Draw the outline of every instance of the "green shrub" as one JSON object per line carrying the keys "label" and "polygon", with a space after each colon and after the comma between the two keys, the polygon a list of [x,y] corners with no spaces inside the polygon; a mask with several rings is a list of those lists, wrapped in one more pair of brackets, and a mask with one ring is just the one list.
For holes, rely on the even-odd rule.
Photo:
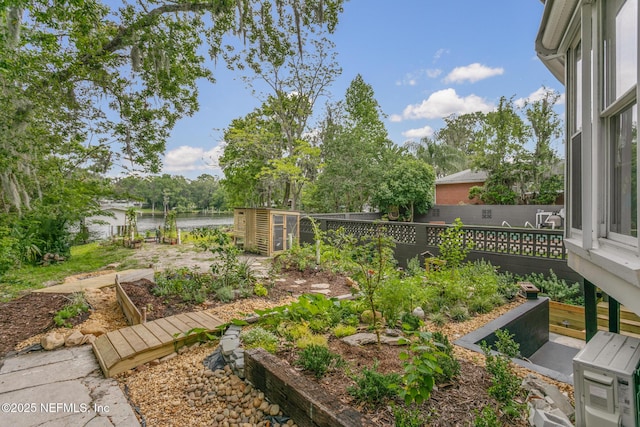
{"label": "green shrub", "polygon": [[271,353],[275,353],[278,348],[278,339],[276,335],[259,326],[241,332],[240,337],[241,340],[245,349],[258,348],[262,348]]}
{"label": "green shrub", "polygon": [[416,409],[406,409],[402,407],[394,406],[393,409],[394,418],[396,427],[421,427],[427,424],[422,420],[420,411]]}
{"label": "green shrub", "polygon": [[319,346],[326,347],[328,346],[328,342],[326,337],[322,335],[308,334],[310,335],[305,335],[296,340],[296,346],[301,349],[305,349],[310,346]]}
{"label": "green shrub", "polygon": [[70,301],[70,302],[54,315],[54,323],[60,327],[71,327],[71,324],[67,322],[67,320],[75,317],[89,310],[89,306],[81,292],[77,292],[66,298]]}
{"label": "green shrub", "polygon": [[499,352],[511,358],[517,358],[521,356],[519,350],[520,345],[513,340],[514,334],[510,334],[508,330],[499,329],[495,333],[497,340],[495,343],[496,349]]}
{"label": "green shrub", "polygon": [[445,260],[447,269],[457,269],[466,258],[470,250],[474,247],[474,242],[470,239],[465,242],[465,232],[462,230],[463,224],[460,218],[456,218],[451,226],[445,229],[440,235],[441,241],[438,246],[441,258]]}
{"label": "green shrub", "polygon": [[151,290],[154,295],[161,296],[177,296],[186,302],[193,302],[200,303],[204,301],[206,296],[207,290],[211,283],[211,276],[204,275],[196,268],[181,267],[174,270],[168,270],[156,273],[155,278],[156,285]]}
{"label": "green shrub", "polygon": [[539,289],[541,295],[548,296],[551,300],[563,303],[577,305],[584,305],[584,297],[579,284],[575,283],[571,285],[567,284],[564,279],[559,279],[551,269],[549,275],[545,277],[543,274],[539,274],[533,273],[529,275],[525,276],[524,280],[529,281]]}
{"label": "green shrub", "polygon": [[402,376],[402,387],[399,394],[407,405],[414,402],[419,404],[428,399],[435,383],[435,375],[442,372],[437,363],[437,352],[430,340],[431,336],[425,332],[415,332],[408,351],[404,351],[400,353],[400,358],[403,362],[404,373]]}
{"label": "green shrub", "polygon": [[474,422],[474,427],[501,427],[502,425],[498,419],[495,409],[490,406],[485,406],[481,412],[475,411],[476,416]]}
{"label": "green shrub", "polygon": [[[489,395],[495,398],[500,405],[501,409],[508,418],[516,418],[520,417],[526,405],[519,403],[519,398],[522,392],[521,387],[521,380],[513,371],[511,367],[511,356],[502,353],[492,354],[491,349],[484,340],[480,346],[485,354],[486,360],[486,370],[492,377],[492,384],[488,390]],[[508,332],[497,331],[498,340],[495,346],[511,354],[519,352],[519,346],[512,339]]]}
{"label": "green shrub", "polygon": [[334,335],[338,338],[340,338],[352,335],[356,333],[357,332],[357,328],[355,326],[339,324],[339,325],[335,326],[332,331]]}
{"label": "green shrub", "polygon": [[448,382],[454,379],[460,372],[460,365],[453,352],[453,346],[449,341],[446,335],[439,332],[433,332],[433,340],[439,351],[436,355],[437,360],[437,364],[440,368],[441,372],[436,372],[435,377],[436,383],[440,384]]}
{"label": "green shrub", "polygon": [[347,390],[357,401],[373,405],[377,405],[387,399],[396,395],[398,391],[398,386],[400,382],[400,375],[394,373],[384,374],[377,371],[378,361],[376,361],[371,369],[364,367],[360,375],[353,377],[353,379],[356,383],[356,386],[350,386]]}
{"label": "green shrub", "polygon": [[294,322],[281,322],[277,327],[278,334],[284,337],[289,341],[295,341],[299,339],[304,336],[312,335],[312,332],[308,325],[308,322],[292,323]]}
{"label": "green shrub", "polygon": [[402,326],[403,330],[412,331],[416,331],[420,330],[420,329],[423,324],[422,320],[418,317],[411,313],[407,312],[402,315]]}
{"label": "green shrub", "polygon": [[256,296],[265,297],[268,295],[268,291],[266,287],[262,284],[260,283],[256,283],[254,286],[253,292]]}
{"label": "green shrub", "polygon": [[457,305],[452,307],[449,311],[449,317],[453,320],[457,322],[462,322],[468,320],[470,317],[468,309],[465,306],[461,305]]}
{"label": "green shrub", "polygon": [[480,314],[489,312],[494,308],[494,304],[491,297],[485,296],[474,296],[469,302],[469,311],[473,313],[480,313]]}
{"label": "green shrub", "polygon": [[302,350],[299,355],[299,359],[296,361],[296,365],[300,366],[305,370],[311,371],[318,378],[323,377],[327,372],[345,365],[340,355],[333,353],[325,346],[311,344]]}
{"label": "green shrub", "polygon": [[431,313],[429,316],[429,320],[435,325],[440,327],[445,325],[447,322],[447,318],[445,314],[441,312],[434,312],[436,313]]}
{"label": "green shrub", "polygon": [[216,298],[222,302],[225,303],[232,301],[235,297],[235,292],[233,288],[228,286],[223,286],[215,290],[215,292]]}

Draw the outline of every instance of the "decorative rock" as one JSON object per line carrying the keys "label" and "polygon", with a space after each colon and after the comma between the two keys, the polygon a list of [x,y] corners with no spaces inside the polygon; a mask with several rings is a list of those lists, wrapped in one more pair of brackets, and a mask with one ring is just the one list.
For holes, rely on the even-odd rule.
{"label": "decorative rock", "polygon": [[94,344],[92,343],[96,340],[96,336],[92,334],[87,334],[83,336],[83,338],[81,344]]}
{"label": "decorative rock", "polygon": [[[373,322],[373,312],[370,310],[364,310],[361,315],[361,320],[363,323],[370,324]],[[383,320],[382,317],[382,313],[381,313],[377,311],[375,313],[375,317],[377,322],[381,322]]]}
{"label": "decorative rock", "polygon": [[269,414],[272,416],[276,416],[279,414],[280,410],[279,406],[278,404],[274,404],[270,406],[269,410]]}
{"label": "decorative rock", "polygon": [[423,319],[425,318],[425,314],[424,310],[420,307],[416,307],[413,311],[412,314],[417,317],[421,319]]}
{"label": "decorative rock", "polygon": [[[352,346],[360,346],[364,345],[377,343],[377,337],[375,333],[358,333],[353,335],[341,338],[342,341]],[[392,337],[381,335],[380,338],[381,343],[391,345],[400,345],[401,337]]]}
{"label": "decorative rock", "polygon": [[358,282],[353,279],[349,277],[347,277],[346,280],[346,284],[351,287],[358,288],[359,288],[359,286]]}
{"label": "decorative rock", "polygon": [[65,342],[65,337],[61,334],[56,332],[52,332],[42,337],[40,342],[42,346],[45,350],[52,350],[63,346]]}
{"label": "decorative rock", "polygon": [[313,289],[329,289],[330,287],[330,285],[326,283],[320,283],[316,284],[312,284],[310,287]]}
{"label": "decorative rock", "polygon": [[81,344],[84,336],[80,331],[74,330],[70,335],[66,337],[64,343],[66,347],[77,346]]}
{"label": "decorative rock", "polygon": [[107,333],[107,332],[106,328],[98,326],[85,326],[80,329],[80,332],[85,335],[93,335],[96,337],[98,337],[102,335]]}

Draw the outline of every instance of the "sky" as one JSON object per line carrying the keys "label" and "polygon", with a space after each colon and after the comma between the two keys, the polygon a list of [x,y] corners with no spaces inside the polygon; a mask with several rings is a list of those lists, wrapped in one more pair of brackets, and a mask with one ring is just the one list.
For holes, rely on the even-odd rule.
{"label": "sky", "polygon": [[[399,146],[410,140],[417,141],[443,127],[443,117],[477,111],[491,112],[501,96],[513,97],[517,105],[540,96],[543,87],[564,93],[564,89],[535,55],[534,44],[544,5],[538,0],[493,0],[481,2],[476,0],[350,0],[345,3],[336,32],[332,36],[342,72],[330,88],[331,101],[342,100],[352,80],[359,74],[373,88],[375,97],[386,117],[384,121],[391,140]],[[202,173],[223,176],[215,161],[223,149],[221,145],[223,132],[234,118],[243,117],[261,105],[237,73],[233,73],[220,64],[213,69],[216,84],[203,82],[199,86],[201,107],[199,112],[178,122],[168,141],[162,172],[194,179]],[[326,99],[316,103],[317,113],[322,111]],[[563,96],[556,108],[560,115],[563,111]]]}

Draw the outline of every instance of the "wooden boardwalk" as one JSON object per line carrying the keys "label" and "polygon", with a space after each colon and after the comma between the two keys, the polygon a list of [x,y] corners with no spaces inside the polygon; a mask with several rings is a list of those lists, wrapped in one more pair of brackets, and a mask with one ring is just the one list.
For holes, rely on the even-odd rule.
{"label": "wooden boardwalk", "polygon": [[219,319],[204,312],[190,312],[159,319],[145,323],[131,326],[107,333],[97,338],[93,344],[93,349],[104,374],[108,378],[153,360],[169,355],[187,343],[195,342],[198,337],[195,333],[184,335],[195,330],[209,332],[215,331],[224,323]]}

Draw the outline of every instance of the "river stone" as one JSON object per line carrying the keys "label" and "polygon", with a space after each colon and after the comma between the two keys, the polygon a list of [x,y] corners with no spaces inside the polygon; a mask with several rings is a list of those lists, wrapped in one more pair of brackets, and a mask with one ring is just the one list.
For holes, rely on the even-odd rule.
{"label": "river stone", "polygon": [[62,334],[55,332],[51,332],[41,338],[41,342],[40,343],[45,350],[52,350],[63,346],[65,342],[65,338]]}

